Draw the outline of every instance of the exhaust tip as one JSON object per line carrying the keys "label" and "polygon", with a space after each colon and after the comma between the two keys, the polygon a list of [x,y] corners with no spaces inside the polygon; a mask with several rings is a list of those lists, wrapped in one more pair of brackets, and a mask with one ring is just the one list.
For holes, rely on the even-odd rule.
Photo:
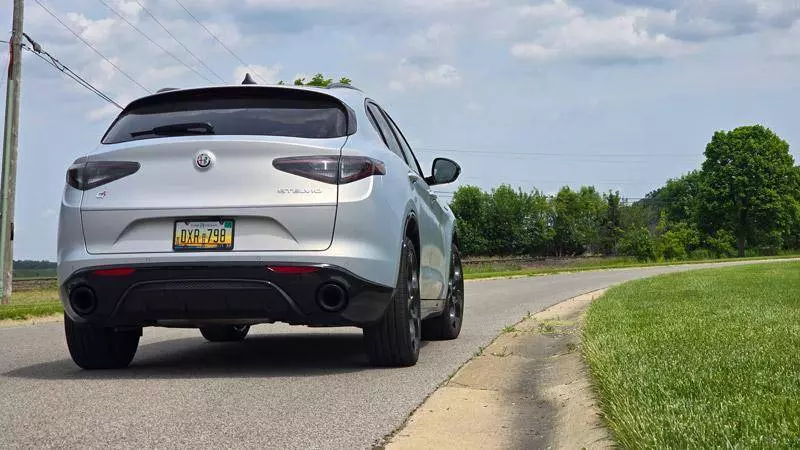
{"label": "exhaust tip", "polygon": [[348,302],[348,295],[344,288],[340,285],[335,283],[326,283],[321,285],[317,293],[317,301],[318,305],[323,311],[330,312],[338,312],[344,309]]}
{"label": "exhaust tip", "polygon": [[97,306],[97,299],[93,290],[87,286],[78,286],[70,292],[69,301],[72,308],[77,314],[86,315],[92,313]]}

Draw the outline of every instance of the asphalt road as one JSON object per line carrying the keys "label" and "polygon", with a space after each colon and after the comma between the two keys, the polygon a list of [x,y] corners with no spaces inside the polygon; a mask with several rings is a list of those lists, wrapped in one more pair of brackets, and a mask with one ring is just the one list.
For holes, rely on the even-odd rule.
{"label": "asphalt road", "polygon": [[214,344],[206,342],[196,330],[146,329],[136,357],[128,370],[83,372],[69,360],[61,322],[0,329],[0,447],[117,448],[189,447],[216,448],[228,447],[287,448],[369,448],[393,430],[443,381],[509,324],[519,321],[528,311],[537,312],[570,297],[631,279],[703,266],[699,265],[575,273],[529,278],[467,282],[466,290],[466,316],[461,336],[457,341],[425,343],[417,366],[399,369],[370,369],[363,354],[360,329],[316,329],[278,325],[256,326],[244,343]]}

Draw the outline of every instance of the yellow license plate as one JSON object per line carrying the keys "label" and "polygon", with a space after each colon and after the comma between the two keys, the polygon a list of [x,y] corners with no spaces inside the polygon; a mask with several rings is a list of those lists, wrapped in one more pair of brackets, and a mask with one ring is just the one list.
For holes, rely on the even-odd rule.
{"label": "yellow license plate", "polygon": [[174,251],[197,251],[232,250],[234,239],[234,220],[212,220],[206,221],[184,220],[175,222],[173,244]]}

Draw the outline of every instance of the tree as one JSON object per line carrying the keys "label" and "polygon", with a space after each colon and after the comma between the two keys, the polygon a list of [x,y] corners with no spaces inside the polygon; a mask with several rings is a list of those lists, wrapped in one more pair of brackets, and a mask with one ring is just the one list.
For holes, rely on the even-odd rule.
{"label": "tree", "polygon": [[663,187],[650,193],[646,197],[645,202],[650,202],[652,207],[659,211],[658,218],[660,219],[662,211],[666,213],[668,222],[687,222],[696,223],[699,207],[699,194],[702,178],[702,172],[696,170],[676,179],[669,179]]}
{"label": "tree", "polygon": [[526,201],[525,194],[515,191],[510,185],[502,185],[492,190],[489,195],[486,209],[484,235],[487,239],[490,253],[498,255],[505,255],[522,254],[525,250],[527,240],[525,234],[524,222],[526,210]]}
{"label": "tree", "polygon": [[[322,73],[317,73],[307,83],[304,78],[298,78],[294,80],[293,84],[297,86],[304,86],[327,87],[335,81],[331,78],[325,78]],[[352,80],[346,77],[341,77],[338,82],[342,84],[350,85]],[[280,85],[284,85],[286,84],[282,79],[277,83]]]}
{"label": "tree", "polygon": [[548,245],[554,236],[554,232],[550,224],[551,211],[550,204],[546,195],[536,190],[529,194],[519,193],[523,198],[523,212],[522,235],[523,252],[528,255],[541,254],[545,253]]}
{"label": "tree", "polygon": [[599,226],[606,206],[602,198],[594,188],[584,186],[578,191],[573,191],[568,187],[562,188],[552,201],[551,209],[552,217],[551,221],[554,232],[553,241],[554,251],[557,256],[578,255],[593,250],[598,249],[600,240]]}
{"label": "tree", "polygon": [[679,260],[686,259],[690,252],[697,248],[700,242],[700,236],[694,225],[683,221],[679,222],[669,222],[666,211],[662,211],[661,219],[658,228],[659,237],[656,249],[656,254],[668,260]]}
{"label": "tree", "polygon": [[654,241],[647,228],[643,227],[637,227],[626,231],[621,238],[619,244],[619,250],[620,254],[634,257],[639,261],[644,262],[656,259],[655,245]]}
{"label": "tree", "polygon": [[791,229],[793,217],[797,217],[798,203],[796,172],[793,158],[789,152],[789,145],[770,130],[760,125],[741,127],[729,132],[723,131],[716,132],[705,150],[706,159],[702,166],[702,179],[700,191],[700,223],[709,235],[723,229],[732,231],[735,237],[739,256],[744,256],[747,244],[763,243],[771,246],[781,245],[783,237]]}
{"label": "tree", "polygon": [[606,210],[602,222],[600,230],[600,248],[603,253],[608,254],[612,254],[616,253],[619,239],[622,235],[623,231],[622,224],[622,213],[621,198],[619,192],[609,192],[602,197],[606,205]]}
{"label": "tree", "polygon": [[461,252],[466,255],[486,254],[488,250],[488,241],[484,233],[485,225],[485,213],[487,201],[487,195],[479,187],[466,185],[458,188],[454,194],[450,207],[456,218],[456,224],[458,236],[461,243]]}

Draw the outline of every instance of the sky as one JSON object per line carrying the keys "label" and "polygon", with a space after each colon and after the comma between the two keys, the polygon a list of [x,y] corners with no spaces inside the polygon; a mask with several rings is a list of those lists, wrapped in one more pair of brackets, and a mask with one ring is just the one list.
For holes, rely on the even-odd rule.
{"label": "sky", "polygon": [[[489,189],[504,182],[527,191],[557,192],[562,186],[594,185],[599,191],[618,190],[624,197],[637,198],[701,165],[704,149],[714,132],[757,123],[768,126],[791,145],[800,144],[797,110],[800,100],[800,0],[392,0],[181,0],[196,21],[174,0],[40,0],[26,0],[23,30],[49,53],[122,105],[159,88],[239,83],[248,71],[262,84],[322,73],[335,78],[346,76],[384,107],[401,127],[425,168],[437,156],[454,158],[463,168],[459,182],[436,189],[451,192],[463,183]],[[27,51],[23,60],[22,101],[16,205],[15,259],[55,259],[58,210],[67,167],[77,158],[98,148],[99,140],[118,109],[66,77]],[[11,0],[0,3],[0,21],[8,41],[11,25]],[[89,48],[43,9],[42,4],[98,52]],[[6,68],[8,56],[3,54],[0,63]],[[6,72],[1,70],[0,81],[5,86]]]}

